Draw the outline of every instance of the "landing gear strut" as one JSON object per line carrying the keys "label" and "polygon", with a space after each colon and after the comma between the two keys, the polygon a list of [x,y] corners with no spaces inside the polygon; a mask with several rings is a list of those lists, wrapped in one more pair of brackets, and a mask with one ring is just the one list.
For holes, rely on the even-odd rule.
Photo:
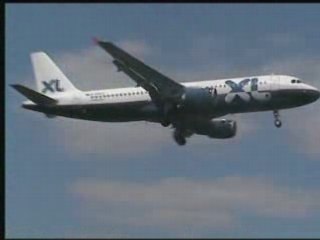
{"label": "landing gear strut", "polygon": [[281,123],[280,116],[278,110],[274,110],[273,112],[274,118],[275,118],[274,123],[277,128],[280,128],[282,125],[282,121]]}
{"label": "landing gear strut", "polygon": [[176,129],[177,130],[174,130],[173,136],[175,141],[176,141],[177,144],[181,146],[186,144],[186,140],[181,131],[180,131]]}

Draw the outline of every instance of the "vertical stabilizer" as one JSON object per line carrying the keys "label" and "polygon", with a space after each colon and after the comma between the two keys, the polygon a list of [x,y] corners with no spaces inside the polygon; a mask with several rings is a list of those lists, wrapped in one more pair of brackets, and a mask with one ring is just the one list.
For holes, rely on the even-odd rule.
{"label": "vertical stabilizer", "polygon": [[30,54],[35,76],[37,90],[43,94],[48,95],[52,95],[63,92],[72,91],[79,91],[70,81],[59,68],[46,53],[42,52],[35,52]]}

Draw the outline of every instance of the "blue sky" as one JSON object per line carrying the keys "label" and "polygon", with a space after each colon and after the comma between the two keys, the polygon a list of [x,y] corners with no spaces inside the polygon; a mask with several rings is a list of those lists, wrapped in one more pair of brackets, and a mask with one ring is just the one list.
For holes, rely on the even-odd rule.
{"label": "blue sky", "polygon": [[179,147],[172,141],[171,130],[152,123],[97,123],[63,118],[47,119],[41,114],[22,109],[20,105],[24,98],[7,85],[13,83],[21,83],[34,88],[35,84],[29,54],[35,51],[46,51],[56,62],[76,86],[84,90],[128,86],[134,83],[121,73],[117,73],[108,55],[90,41],[94,36],[113,41],[177,81],[189,81],[274,73],[294,75],[315,86],[320,87],[320,55],[318,23],[320,6],[309,4],[64,4],[6,4],[6,103],[6,237],[13,237],[194,237],[320,237],[319,174],[320,168],[319,133],[320,107],[319,103],[281,112],[283,127],[277,130],[273,125],[273,117],[271,112],[227,116],[238,121],[239,133],[234,139],[216,140],[194,135],[185,147]]}

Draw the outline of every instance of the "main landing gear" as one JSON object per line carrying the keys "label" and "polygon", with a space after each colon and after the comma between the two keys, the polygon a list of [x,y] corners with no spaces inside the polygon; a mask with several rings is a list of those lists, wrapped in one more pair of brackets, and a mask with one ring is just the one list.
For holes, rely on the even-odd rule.
{"label": "main landing gear", "polygon": [[175,140],[177,144],[181,146],[186,144],[186,139],[182,132],[176,129],[175,129],[173,133],[174,140]]}
{"label": "main landing gear", "polygon": [[280,128],[282,125],[282,121],[281,123],[280,116],[278,110],[274,110],[273,112],[274,118],[275,118],[274,123],[277,128]]}

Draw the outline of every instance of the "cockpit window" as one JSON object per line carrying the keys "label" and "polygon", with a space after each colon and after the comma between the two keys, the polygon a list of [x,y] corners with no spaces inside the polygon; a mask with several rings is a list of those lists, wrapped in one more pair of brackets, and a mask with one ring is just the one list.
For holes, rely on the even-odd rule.
{"label": "cockpit window", "polygon": [[292,83],[301,83],[301,80],[296,79],[292,79],[291,82]]}

